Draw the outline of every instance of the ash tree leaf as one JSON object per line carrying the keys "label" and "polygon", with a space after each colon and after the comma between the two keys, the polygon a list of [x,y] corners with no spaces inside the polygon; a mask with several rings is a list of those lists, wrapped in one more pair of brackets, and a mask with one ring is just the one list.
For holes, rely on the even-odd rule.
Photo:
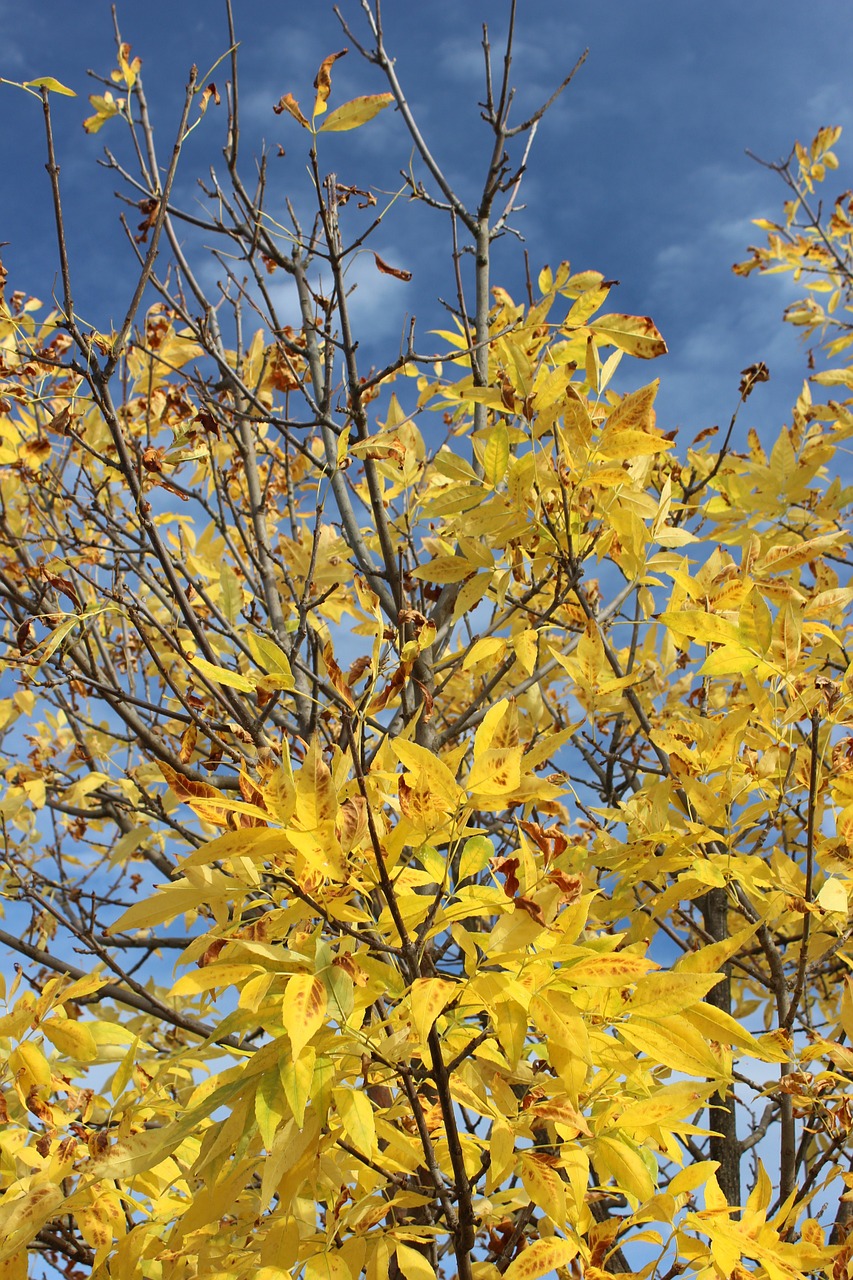
{"label": "ash tree leaf", "polygon": [[458,991],[457,984],[443,979],[433,978],[421,978],[414,981],[411,991],[411,1006],[414,1028],[422,1045],[426,1044],[430,1032],[438,1016]]}
{"label": "ash tree leaf", "polygon": [[64,96],[76,97],[77,93],[64,85],[54,78],[49,76],[43,76],[24,82],[24,87],[38,89],[43,88],[50,92],[54,92]]}
{"label": "ash tree leaf", "polygon": [[537,1240],[520,1252],[504,1273],[505,1280],[536,1280],[550,1272],[565,1266],[577,1255],[578,1247],[574,1241],[561,1237],[554,1236]]}
{"label": "ash tree leaf", "polygon": [[299,123],[303,127],[307,129],[311,128],[310,123],[300,110],[298,102],[291,93],[287,93],[280,98],[278,103],[273,105],[273,111],[277,114],[287,113]]}
{"label": "ash tree leaf", "polygon": [[408,1245],[402,1243],[398,1243],[395,1250],[398,1269],[407,1280],[436,1280],[436,1274],[428,1258],[422,1253]]}
{"label": "ash tree leaf", "polygon": [[320,978],[311,974],[296,974],[288,982],[282,1008],[282,1021],[290,1039],[294,1059],[298,1059],[305,1047],[325,1021],[327,1005],[326,989]]}
{"label": "ash tree leaf", "polygon": [[326,57],[321,64],[314,81],[314,86],[316,93],[313,115],[315,117],[326,112],[327,108],[327,102],[331,92],[331,68],[336,61],[346,55],[349,50],[345,48]]}
{"label": "ash tree leaf", "polygon": [[661,334],[651,319],[646,316],[636,316],[614,313],[590,322],[588,328],[603,342],[616,347],[635,357],[643,359],[651,359],[667,353],[667,346]]}
{"label": "ash tree leaf", "polygon": [[318,132],[342,132],[357,128],[369,122],[393,101],[393,96],[390,92],[359,97],[345,103],[330,113],[324,121]]}

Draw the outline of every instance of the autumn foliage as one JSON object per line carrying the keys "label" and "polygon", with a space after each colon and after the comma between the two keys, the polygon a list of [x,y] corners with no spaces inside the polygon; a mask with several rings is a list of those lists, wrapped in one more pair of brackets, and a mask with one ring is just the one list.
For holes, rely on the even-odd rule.
{"label": "autumn foliage", "polygon": [[[229,86],[191,74],[169,163],[159,165],[139,60],[121,40],[113,90],[93,95],[86,131],[129,129],[128,162],[109,154],[143,220],[128,232],[137,265],[123,324],[97,333],[76,316],[50,119],[63,86],[48,80],[24,85],[43,103],[63,297],[57,310],[7,290],[0,309],[0,607],[3,617],[2,944],[17,961],[0,1018],[0,1277],[22,1280],[33,1257],[68,1275],[120,1280],[436,1280],[536,1280],[540,1276],[846,1277],[850,1274],[851,880],[853,785],[849,492],[841,477],[852,431],[850,197],[825,217],[811,197],[834,165],[832,129],[777,168],[791,190],[784,218],[737,271],[792,271],[806,294],[786,315],[813,339],[812,373],[775,440],[741,432],[738,413],[769,374],[761,362],[745,368],[729,430],[683,439],[654,416],[658,366],[620,392],[624,367],[667,351],[651,319],[622,314],[604,275],[564,264],[535,273],[523,303],[490,281],[489,247],[514,216],[522,142],[543,113],[513,124],[508,79],[486,86],[491,167],[480,204],[462,204],[417,130],[374,9],[364,4],[365,56],[386,89],[334,106],[333,55],[319,69],[310,117],[307,86],[292,86],[269,114],[290,148],[305,146],[316,211],[311,227],[266,212],[263,155],[249,187],[238,155],[236,51],[225,60]],[[449,223],[459,296],[438,336],[409,331],[384,368],[363,369],[345,273],[387,211],[380,196],[326,176],[325,135],[365,127],[390,103],[412,133],[423,174],[403,192]],[[204,215],[175,208],[171,190],[187,132],[226,122],[225,158]],[[217,256],[218,287],[185,247],[184,227],[199,224]],[[294,310],[280,315],[270,281],[288,280]],[[407,268],[375,259],[405,287]]]}

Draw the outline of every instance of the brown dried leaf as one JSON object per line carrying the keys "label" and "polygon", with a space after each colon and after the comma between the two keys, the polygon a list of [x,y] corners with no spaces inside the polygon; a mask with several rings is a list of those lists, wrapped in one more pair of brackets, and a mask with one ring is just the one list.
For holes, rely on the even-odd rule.
{"label": "brown dried leaf", "polygon": [[306,129],[310,129],[310,125],[308,121],[301,111],[297,102],[292,94],[288,93],[280,98],[279,102],[273,106],[273,111],[279,115],[285,112],[289,114]]}
{"label": "brown dried leaf", "polygon": [[404,282],[409,282],[412,278],[412,272],[404,269],[394,268],[388,264],[374,251],[373,255],[378,269],[381,273],[389,275]]}
{"label": "brown dried leaf", "polygon": [[317,91],[313,113],[315,116],[326,111],[326,104],[331,91],[331,68],[335,61],[347,54],[349,50],[345,48],[325,58],[321,64],[314,81],[314,87]]}

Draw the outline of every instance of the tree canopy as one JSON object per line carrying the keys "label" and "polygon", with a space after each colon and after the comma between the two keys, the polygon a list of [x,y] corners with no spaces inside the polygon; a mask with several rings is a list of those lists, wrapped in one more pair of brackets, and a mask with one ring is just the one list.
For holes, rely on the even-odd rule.
{"label": "tree canopy", "polygon": [[[124,317],[100,330],[76,313],[51,115],[65,87],[48,77],[21,85],[42,101],[62,285],[54,309],[6,287],[0,305],[0,605],[3,627],[1,944],[16,957],[0,1019],[0,1277],[21,1280],[41,1268],[104,1280],[436,1280],[536,1280],[540,1276],[847,1277],[850,1268],[851,878],[853,767],[848,488],[841,473],[853,428],[851,195],[825,213],[816,192],[835,167],[833,128],[776,167],[790,199],[736,272],[792,272],[806,293],[785,315],[812,340],[809,378],[775,440],[740,434],[739,413],[770,373],[762,362],[745,367],[730,424],[686,439],[656,420],[657,360],[667,348],[651,318],[619,312],[613,282],[583,264],[531,269],[521,302],[491,279],[490,247],[511,229],[536,124],[573,72],[529,119],[513,117],[512,40],[494,61],[486,38],[487,177],[475,207],[460,200],[412,115],[375,7],[362,4],[363,30],[345,33],[386,87],[342,103],[333,91],[335,52],[273,107],[306,158],[311,221],[268,207],[268,154],[249,155],[239,130],[237,39],[229,4],[229,54],[209,78],[191,72],[174,135],[162,148],[150,121],[141,63],[117,31],[117,66],[92,99],[85,130],[125,136],[106,157],[142,221],[127,232],[135,264]],[[358,254],[405,282],[370,244],[403,201],[341,181],[324,162],[325,134],[364,127],[390,106],[416,152],[401,195],[432,207],[459,285],[443,331],[425,336],[411,322],[382,367],[364,367],[347,274]],[[202,179],[203,209],[177,206],[173,186],[190,131],[225,125],[222,167]],[[640,362],[641,386],[620,390],[626,366]]]}

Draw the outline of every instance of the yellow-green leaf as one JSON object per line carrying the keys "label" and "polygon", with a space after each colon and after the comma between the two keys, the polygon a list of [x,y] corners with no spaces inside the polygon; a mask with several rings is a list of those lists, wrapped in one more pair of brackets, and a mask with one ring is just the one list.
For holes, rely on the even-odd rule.
{"label": "yellow-green leaf", "polygon": [[366,1156],[373,1156],[377,1147],[376,1130],[372,1104],[368,1096],[356,1088],[342,1087],[332,1091],[345,1133],[353,1145]]}
{"label": "yellow-green leaf", "polygon": [[318,132],[347,131],[357,128],[368,122],[393,101],[393,95],[388,93],[359,97],[343,104],[327,116]]}
{"label": "yellow-green leaf", "polygon": [[460,881],[477,874],[485,868],[494,854],[494,844],[485,836],[480,835],[471,837],[465,842],[460,855],[458,877]]}
{"label": "yellow-green leaf", "polygon": [[258,664],[270,675],[283,677],[285,681],[289,682],[286,687],[293,688],[294,682],[289,660],[285,652],[273,640],[254,632],[247,632],[246,639],[248,646]]}
{"label": "yellow-green leaf", "polygon": [[301,1129],[303,1126],[305,1111],[309,1097],[313,1080],[316,1057],[315,1051],[309,1045],[302,1052],[297,1060],[281,1060],[279,1067],[281,1085],[297,1126]]}
{"label": "yellow-green leaf", "polygon": [[49,76],[43,76],[24,82],[24,87],[38,89],[43,88],[50,92],[54,92],[61,95],[75,97],[77,93],[67,87],[54,78]]}
{"label": "yellow-green leaf", "polygon": [[192,667],[215,682],[245,692],[253,692],[256,686],[256,681],[228,668],[216,665],[201,657],[197,656],[191,659]]}

